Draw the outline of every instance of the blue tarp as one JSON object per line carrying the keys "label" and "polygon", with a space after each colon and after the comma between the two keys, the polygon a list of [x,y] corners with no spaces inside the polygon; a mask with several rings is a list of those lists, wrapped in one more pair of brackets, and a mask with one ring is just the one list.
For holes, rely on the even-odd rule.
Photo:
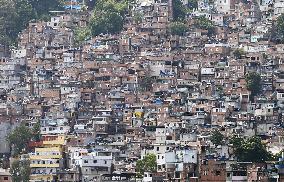
{"label": "blue tarp", "polygon": [[[81,9],[81,5],[72,5],[72,9],[79,10]],[[71,9],[71,5],[67,5],[63,7],[66,9]]]}
{"label": "blue tarp", "polygon": [[111,106],[116,109],[120,109],[124,108],[124,104],[115,104]]}
{"label": "blue tarp", "polygon": [[171,72],[167,71],[165,72],[161,70],[160,71],[160,76],[174,76],[175,74],[175,72]]}
{"label": "blue tarp", "polygon": [[153,102],[158,105],[164,104],[163,103],[163,102],[160,98],[156,98]]}

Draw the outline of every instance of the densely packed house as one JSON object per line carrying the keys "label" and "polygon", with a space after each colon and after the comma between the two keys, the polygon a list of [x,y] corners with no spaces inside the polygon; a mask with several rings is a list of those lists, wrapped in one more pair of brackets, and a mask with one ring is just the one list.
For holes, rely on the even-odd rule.
{"label": "densely packed house", "polygon": [[[74,26],[85,27],[89,24],[90,14],[84,11],[72,10],[54,13],[49,22],[32,22],[19,35],[18,48],[12,48],[8,57],[4,48],[0,46],[0,155],[6,162],[12,151],[6,138],[11,131],[22,123],[32,128],[36,123],[40,124],[41,140],[29,142],[29,151],[21,154],[18,158],[30,160],[30,181],[145,181],[168,181],[223,182],[284,181],[284,158],[274,161],[251,162],[238,160],[226,138],[235,135],[245,138],[259,136],[266,149],[275,155],[283,150],[284,132],[283,126],[284,98],[284,45],[272,43],[268,38],[274,20],[284,12],[284,0],[220,0],[216,1],[198,0],[198,7],[187,13],[186,23],[190,28],[186,35],[170,35],[169,26],[173,18],[173,0],[139,0],[133,4],[122,32],[116,35],[106,34],[93,37],[79,46],[74,45]],[[137,175],[137,163],[150,154],[154,154],[156,158],[155,170],[143,172],[141,176]],[[257,96],[248,88],[247,77],[251,73],[257,73],[261,80]],[[204,17],[214,24],[214,33],[196,26],[194,22],[200,17]],[[0,171],[0,181],[11,181],[7,163]],[[212,140],[215,130],[225,138],[218,144]],[[141,18],[139,22],[133,20],[131,13],[141,13]],[[188,6],[190,1],[182,0],[183,6]]]}

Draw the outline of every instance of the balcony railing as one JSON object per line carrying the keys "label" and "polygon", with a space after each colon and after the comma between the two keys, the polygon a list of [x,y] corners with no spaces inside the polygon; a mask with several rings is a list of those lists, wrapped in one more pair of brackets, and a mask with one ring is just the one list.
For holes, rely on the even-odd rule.
{"label": "balcony railing", "polygon": [[30,167],[33,168],[59,168],[60,166],[60,164],[59,164],[55,163],[57,164],[30,164]]}

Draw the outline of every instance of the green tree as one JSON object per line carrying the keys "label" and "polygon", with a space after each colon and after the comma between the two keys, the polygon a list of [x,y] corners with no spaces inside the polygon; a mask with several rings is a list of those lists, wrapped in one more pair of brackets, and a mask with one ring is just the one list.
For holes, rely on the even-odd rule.
{"label": "green tree", "polygon": [[232,135],[231,137],[230,135],[229,142],[233,147],[233,148],[237,148],[236,147],[241,145],[243,143],[244,139],[245,138],[242,138],[236,135]]}
{"label": "green tree", "polygon": [[242,144],[245,142],[244,139],[235,135],[234,135],[229,138],[229,142],[232,146],[235,157],[236,155],[237,157],[242,155],[243,149]]}
{"label": "green tree", "polygon": [[176,21],[181,21],[185,19],[187,14],[187,9],[183,4],[181,0],[172,0],[173,14],[173,20]]}
{"label": "green tree", "polygon": [[184,34],[188,31],[188,27],[185,23],[181,22],[172,22],[169,26],[171,34],[174,35],[181,35],[179,36],[186,35]]}
{"label": "green tree", "polygon": [[244,49],[236,49],[233,53],[234,57],[237,59],[241,59],[243,55],[244,57],[245,54]]}
{"label": "green tree", "polygon": [[140,87],[142,91],[151,91],[153,86],[151,85],[154,83],[154,79],[149,75],[146,75],[146,76],[142,78],[140,83]]}
{"label": "green tree", "polygon": [[224,94],[224,88],[220,85],[216,87],[216,92],[220,95],[218,96],[223,96]]}
{"label": "green tree", "polygon": [[222,145],[224,137],[223,135],[219,130],[215,129],[212,133],[210,139],[211,141],[215,146]]}
{"label": "green tree", "polygon": [[118,33],[122,30],[123,26],[123,18],[116,12],[101,12],[97,14],[91,19],[91,27],[92,35],[96,36],[102,33],[104,34],[109,33],[113,34]]}
{"label": "green tree", "polygon": [[280,157],[281,158],[282,158],[282,154],[284,151],[284,150],[283,150],[279,151],[279,152],[272,155],[272,160],[274,161],[278,161]]}
{"label": "green tree", "polygon": [[31,4],[35,13],[37,19],[41,19],[46,16],[49,15],[49,11],[63,10],[63,8],[64,0],[28,0]]}
{"label": "green tree", "polygon": [[91,38],[91,30],[87,27],[83,27],[85,28],[76,28],[74,32],[74,42],[76,46],[80,46],[83,42]]}
{"label": "green tree", "polygon": [[153,87],[153,83],[155,82],[154,78],[151,75],[152,71],[150,66],[149,65],[145,67],[145,76],[138,80],[139,85],[139,89],[142,91],[151,91]]}
{"label": "green tree", "polygon": [[247,89],[250,91],[251,91],[251,99],[252,99],[261,92],[262,87],[261,78],[260,74],[255,72],[250,72],[252,73],[248,73],[245,78],[246,82]]}
{"label": "green tree", "polygon": [[30,162],[27,160],[15,160],[12,164],[10,170],[11,175],[12,179],[13,182],[29,182],[30,170]]}
{"label": "green tree", "polygon": [[16,42],[17,37],[19,32],[25,28],[30,20],[35,19],[40,19],[49,15],[49,10],[62,10],[62,0],[0,0],[0,43],[5,45],[9,45]]}
{"label": "green tree", "polygon": [[210,4],[214,4],[215,0],[209,0],[208,3]]}
{"label": "green tree", "polygon": [[139,12],[137,12],[133,15],[133,19],[136,24],[137,24],[142,22],[143,14]]}
{"label": "green tree", "polygon": [[36,122],[38,123],[35,123],[32,129],[32,137],[34,141],[40,141],[41,139],[41,127],[40,122]]}
{"label": "green tree", "polygon": [[22,124],[14,129],[7,137],[8,142],[11,144],[13,153],[13,154],[11,155],[16,156],[21,153],[28,148],[28,144],[32,137],[32,133],[31,130],[22,123]]}
{"label": "green tree", "polygon": [[29,0],[16,0],[15,3],[16,13],[17,15],[15,20],[14,20],[17,26],[14,29],[14,33],[13,37],[17,37],[17,36],[19,32],[27,27],[27,25],[31,19],[35,19],[35,16],[36,14]]}
{"label": "green tree", "polygon": [[212,21],[208,19],[204,16],[201,16],[197,17],[195,21],[195,25],[196,27],[204,30],[208,30],[208,35],[210,35],[214,34],[214,25]]}
{"label": "green tree", "polygon": [[15,38],[15,30],[17,26],[16,23],[17,14],[14,1],[8,0],[0,0],[0,44],[7,45],[8,45],[12,43],[14,38]]}
{"label": "green tree", "polygon": [[89,8],[87,9],[92,10],[95,6],[96,0],[85,0],[85,5]]}
{"label": "green tree", "polygon": [[233,136],[230,140],[230,142],[232,145],[234,151],[234,155],[235,155],[238,161],[245,162],[262,162],[273,159],[271,153],[266,150],[266,147],[262,142],[260,137],[254,136],[247,139],[243,139],[239,137]]}
{"label": "green tree", "polygon": [[136,171],[139,177],[143,176],[144,172],[156,172],[157,163],[156,159],[156,155],[154,154],[147,154],[142,160],[138,160],[136,164]]}
{"label": "green tree", "polygon": [[198,28],[203,29],[207,29],[207,30],[212,28],[214,27],[213,22],[208,19],[204,16],[200,16],[196,18],[196,20],[195,24]]}
{"label": "green tree", "polygon": [[129,1],[125,0],[97,0],[96,5],[94,11],[99,10],[110,11],[108,12],[114,11],[118,13],[122,16],[124,16],[127,11],[128,7],[128,5]]}
{"label": "green tree", "polygon": [[109,0],[103,1],[105,0],[99,0],[96,5],[90,23],[90,27],[93,37],[102,33],[104,34],[109,33],[113,34],[118,33],[122,30],[123,26],[123,17],[125,12],[127,8],[125,1],[121,2],[120,2],[113,0]]}
{"label": "green tree", "polygon": [[188,3],[189,8],[192,9],[197,9],[198,7],[198,1],[196,0],[189,0]]}
{"label": "green tree", "polygon": [[284,43],[284,14],[281,14],[273,24],[273,27],[271,33],[271,40],[276,43]]}

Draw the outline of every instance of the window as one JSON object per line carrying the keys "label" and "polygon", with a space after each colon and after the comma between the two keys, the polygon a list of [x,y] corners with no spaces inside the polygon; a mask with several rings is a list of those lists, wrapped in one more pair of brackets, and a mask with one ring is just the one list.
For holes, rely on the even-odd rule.
{"label": "window", "polygon": [[180,178],[180,173],[179,172],[175,172],[175,178]]}
{"label": "window", "polygon": [[166,136],[166,140],[172,140],[172,136]]}
{"label": "window", "polygon": [[204,176],[208,175],[208,171],[206,169],[203,173],[203,175],[206,175]]}
{"label": "window", "polygon": [[248,97],[248,95],[243,95],[242,97],[245,99],[249,98]]}
{"label": "window", "polygon": [[4,177],[5,182],[7,179],[8,181],[8,177]]}
{"label": "window", "polygon": [[221,171],[216,171],[216,176],[220,176],[221,175]]}
{"label": "window", "polygon": [[104,163],[107,164],[107,161],[105,159]]}
{"label": "window", "polygon": [[84,163],[88,163],[88,160],[84,160]]}
{"label": "window", "polygon": [[93,163],[97,163],[97,160],[93,160]]}

